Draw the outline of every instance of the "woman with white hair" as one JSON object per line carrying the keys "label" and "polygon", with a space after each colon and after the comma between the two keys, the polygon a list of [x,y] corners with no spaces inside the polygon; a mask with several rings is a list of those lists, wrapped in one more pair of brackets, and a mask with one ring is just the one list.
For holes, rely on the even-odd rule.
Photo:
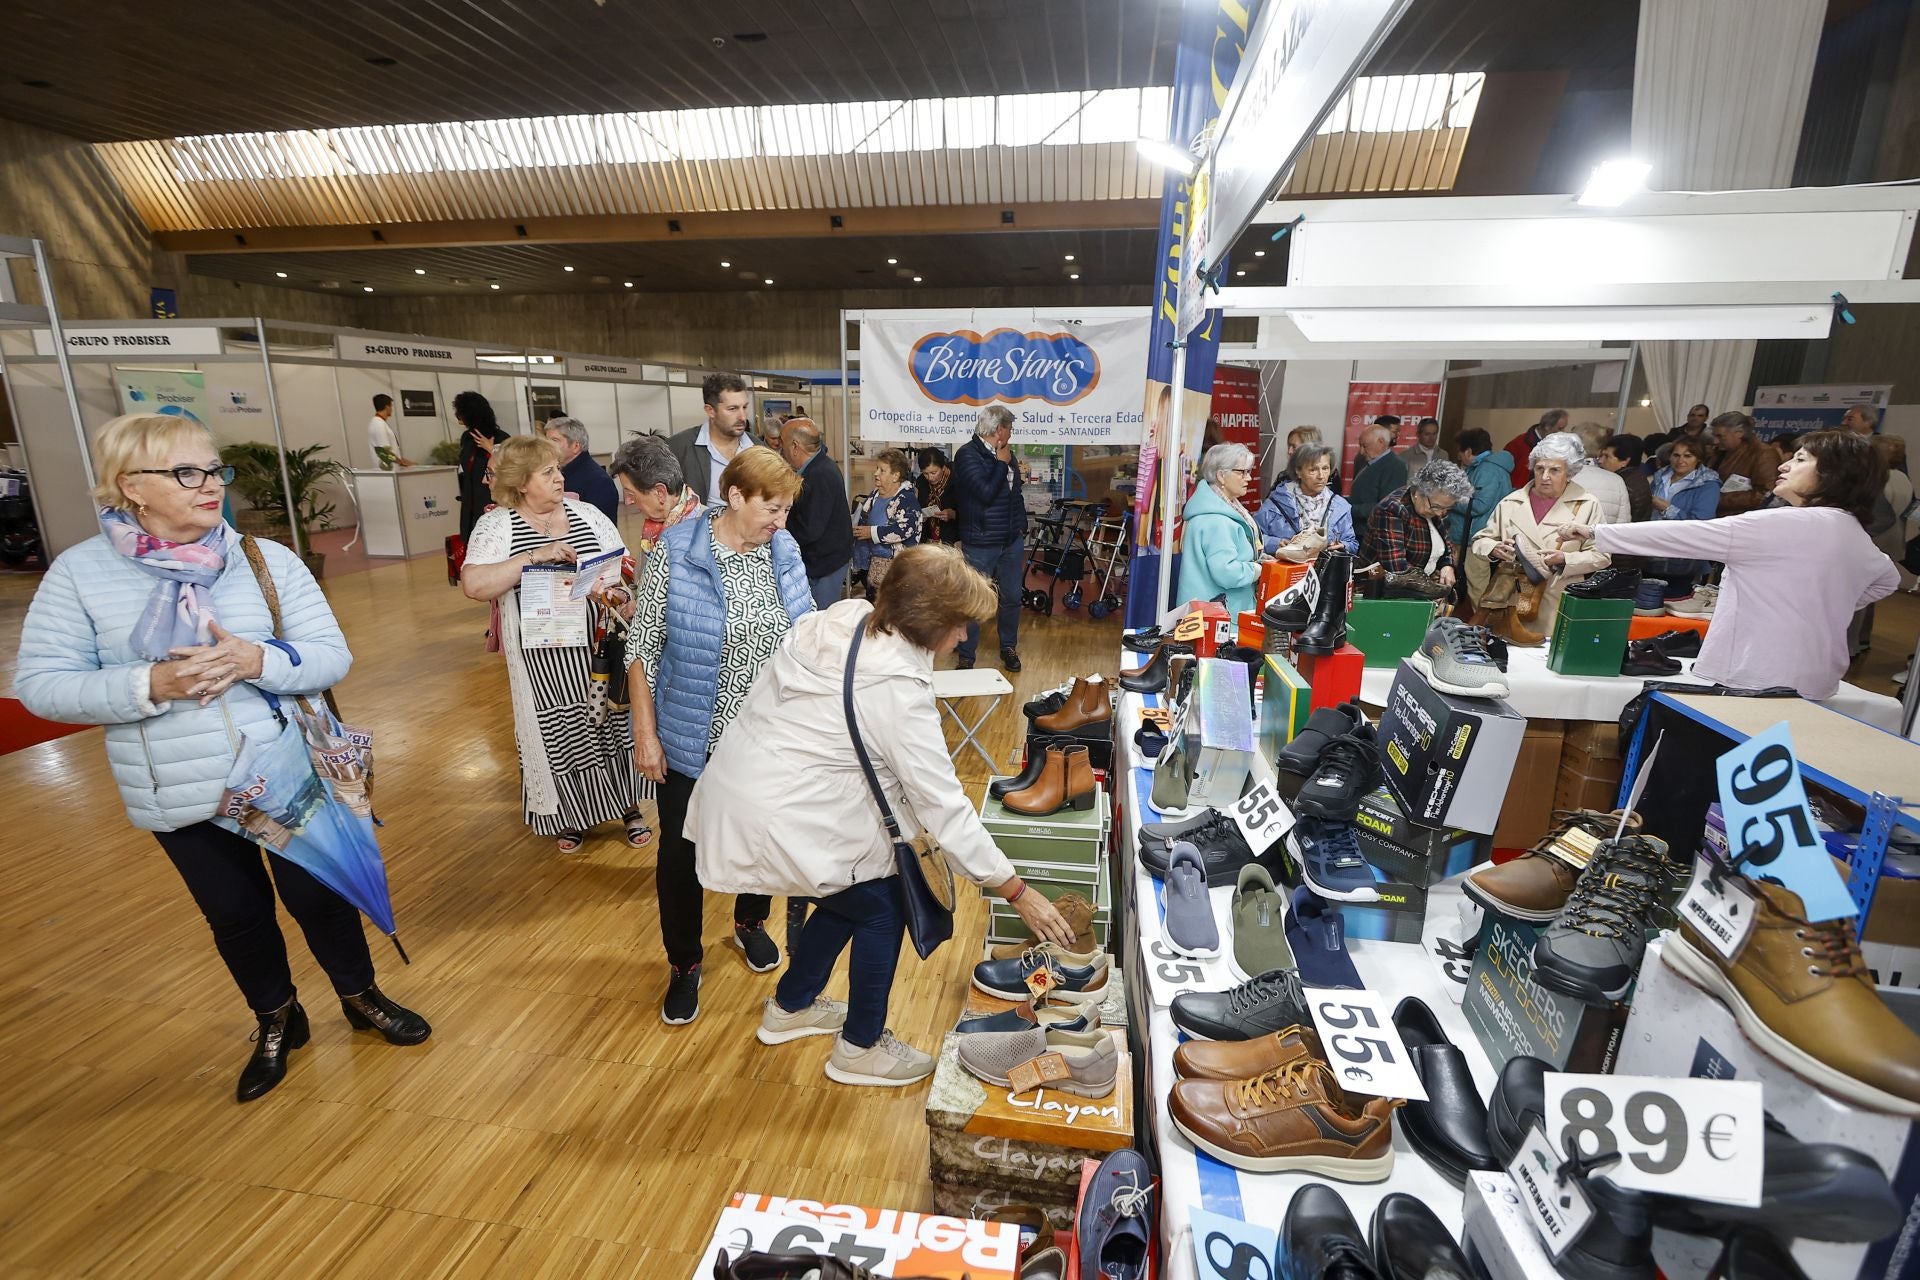
{"label": "woman with white hair", "polygon": [[1604,522],[1599,503],[1572,479],[1587,457],[1579,438],[1563,430],[1545,436],[1534,446],[1530,460],[1531,482],[1502,499],[1473,541],[1470,553],[1491,562],[1491,582],[1480,604],[1490,630],[1510,643],[1529,646],[1544,643],[1557,613],[1560,597],[1568,585],[1610,565],[1610,556],[1594,549],[1591,537],[1560,543],[1559,530],[1570,525],[1590,527]]}
{"label": "woman with white hair", "polygon": [[1181,600],[1223,601],[1231,616],[1254,609],[1253,586],[1263,559],[1261,533],[1241,502],[1251,484],[1254,462],[1251,451],[1244,445],[1227,441],[1208,450],[1201,459],[1199,483],[1183,510],[1184,529],[1179,587]]}

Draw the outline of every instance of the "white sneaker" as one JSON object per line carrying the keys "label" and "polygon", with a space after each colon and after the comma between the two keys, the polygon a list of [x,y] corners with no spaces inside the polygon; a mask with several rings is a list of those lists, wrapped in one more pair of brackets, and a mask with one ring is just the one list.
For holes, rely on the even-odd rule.
{"label": "white sneaker", "polygon": [[886,1087],[897,1087],[914,1084],[930,1076],[936,1068],[936,1059],[897,1039],[889,1029],[871,1046],[863,1049],[850,1044],[838,1035],[824,1070],[827,1077],[842,1084]]}
{"label": "white sneaker", "polygon": [[848,1006],[842,1001],[820,998],[806,1008],[796,1012],[787,1012],[770,996],[764,1001],[762,1022],[755,1035],[762,1044],[775,1045],[810,1036],[836,1034],[845,1026]]}

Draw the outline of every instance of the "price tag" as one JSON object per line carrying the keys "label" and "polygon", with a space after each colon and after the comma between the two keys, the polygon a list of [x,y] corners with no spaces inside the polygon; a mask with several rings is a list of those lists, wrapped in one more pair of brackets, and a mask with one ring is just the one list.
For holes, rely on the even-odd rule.
{"label": "price tag", "polygon": [[1195,1257],[1195,1274],[1199,1280],[1280,1280],[1273,1265],[1278,1239],[1276,1230],[1192,1207],[1189,1211],[1190,1230]]}
{"label": "price tag", "polygon": [[1228,812],[1255,855],[1262,854],[1287,833],[1294,824],[1294,817],[1278,793],[1270,765],[1257,752],[1252,755],[1248,786],[1244,793],[1228,807]]}
{"label": "price tag", "polygon": [[1621,1158],[1598,1172],[1622,1188],[1675,1194],[1727,1204],[1758,1206],[1761,1201],[1764,1148],[1762,1089],[1760,1082],[1551,1073],[1545,1077],[1547,1127],[1554,1150],[1565,1150],[1565,1135],[1572,1134],[1584,1156],[1619,1153]]}
{"label": "price tag", "polygon": [[1343,1090],[1370,1095],[1424,1101],[1428,1096],[1386,1008],[1384,995],[1372,991],[1304,988],[1303,992],[1330,1069]]}
{"label": "price tag", "polygon": [[1734,879],[1723,879],[1717,886],[1713,883],[1708,865],[1697,866],[1694,881],[1679,904],[1678,913],[1681,919],[1692,925],[1696,933],[1726,959],[1731,961],[1737,958],[1754,924],[1753,896]]}
{"label": "price tag", "polygon": [[1799,896],[1811,922],[1856,916],[1857,910],[1814,825],[1787,725],[1784,721],[1718,757],[1716,764],[1720,798],[1731,854],[1743,858],[1742,871],[1776,881]]}
{"label": "price tag", "polygon": [[1149,939],[1143,936],[1142,941],[1147,963],[1150,993],[1156,1007],[1169,1007],[1177,994],[1190,991],[1225,991],[1239,985],[1241,980],[1234,976],[1225,958],[1202,960],[1181,956],[1158,936]]}
{"label": "price tag", "polygon": [[1072,1070],[1060,1052],[1048,1052],[1011,1068],[1008,1073],[1008,1081],[1012,1094],[1016,1095],[1034,1090],[1056,1081],[1072,1079]]}
{"label": "price tag", "polygon": [[1593,1219],[1594,1210],[1585,1190],[1573,1176],[1561,1181],[1557,1173],[1563,1161],[1536,1124],[1528,1130],[1507,1170],[1519,1191],[1523,1207],[1556,1262],[1579,1238]]}

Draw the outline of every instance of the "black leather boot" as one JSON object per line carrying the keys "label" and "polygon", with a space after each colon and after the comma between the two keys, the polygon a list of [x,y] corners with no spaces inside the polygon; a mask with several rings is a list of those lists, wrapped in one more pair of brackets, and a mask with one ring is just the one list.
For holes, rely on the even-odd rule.
{"label": "black leather boot", "polygon": [[399,1005],[371,985],[359,995],[340,998],[341,1007],[349,1022],[357,1030],[376,1030],[391,1043],[398,1045],[413,1045],[427,1040],[432,1029],[423,1017]]}
{"label": "black leather boot", "polygon": [[1301,653],[1319,656],[1331,655],[1346,643],[1349,594],[1353,565],[1353,556],[1346,552],[1329,549],[1316,561],[1315,572],[1321,575],[1311,618],[1296,642]]}
{"label": "black leather boot", "polygon": [[1155,651],[1150,661],[1140,668],[1122,672],[1119,678],[1120,686],[1128,692],[1159,693],[1167,689],[1170,658],[1177,655],[1191,655],[1194,648],[1188,644],[1168,640],[1161,643]]}
{"label": "black leather boot", "polygon": [[1001,800],[1009,793],[1027,790],[1037,781],[1044,767],[1048,746],[1071,746],[1074,740],[1069,737],[1045,736],[1030,736],[1027,743],[1025,765],[1017,777],[996,780],[989,784],[989,795],[996,800]]}
{"label": "black leather boot", "polygon": [[1284,591],[1269,600],[1262,611],[1262,622],[1269,631],[1287,634],[1297,634],[1305,629],[1312,617],[1315,595],[1321,570],[1317,563],[1312,569]]}
{"label": "black leather boot", "polygon": [[309,1043],[310,1030],[307,1016],[297,1000],[290,998],[287,1004],[270,1014],[256,1014],[259,1026],[254,1036],[255,1050],[237,1082],[236,1097],[241,1103],[253,1100],[270,1091],[285,1077],[288,1053]]}

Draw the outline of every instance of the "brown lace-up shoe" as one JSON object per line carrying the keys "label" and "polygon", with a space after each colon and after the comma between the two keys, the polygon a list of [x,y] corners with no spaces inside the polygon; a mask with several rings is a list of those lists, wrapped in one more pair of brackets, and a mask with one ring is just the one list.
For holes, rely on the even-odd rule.
{"label": "brown lace-up shoe", "polygon": [[[1601,841],[1611,838],[1620,823],[1619,809],[1610,814],[1581,809],[1555,811],[1556,826],[1523,855],[1506,863],[1481,865],[1469,873],[1462,885],[1465,895],[1486,909],[1519,920],[1542,922],[1554,919]],[[1629,814],[1625,834],[1635,834],[1640,826],[1639,814]]]}
{"label": "brown lace-up shoe", "polygon": [[1294,1026],[1282,1031],[1243,1041],[1213,1041],[1191,1040],[1177,1047],[1172,1061],[1177,1077],[1186,1080],[1245,1080],[1305,1058],[1318,1058],[1322,1056],[1320,1043],[1313,1027]]}
{"label": "brown lace-up shoe", "polygon": [[1300,1171],[1349,1182],[1376,1182],[1392,1174],[1391,1114],[1401,1100],[1348,1096],[1335,1082],[1328,1066],[1317,1059],[1303,1058],[1250,1079],[1234,1081],[1188,1080],[1175,1082],[1169,1096],[1169,1110],[1177,1128],[1199,1148],[1234,1167],[1259,1172]]}

